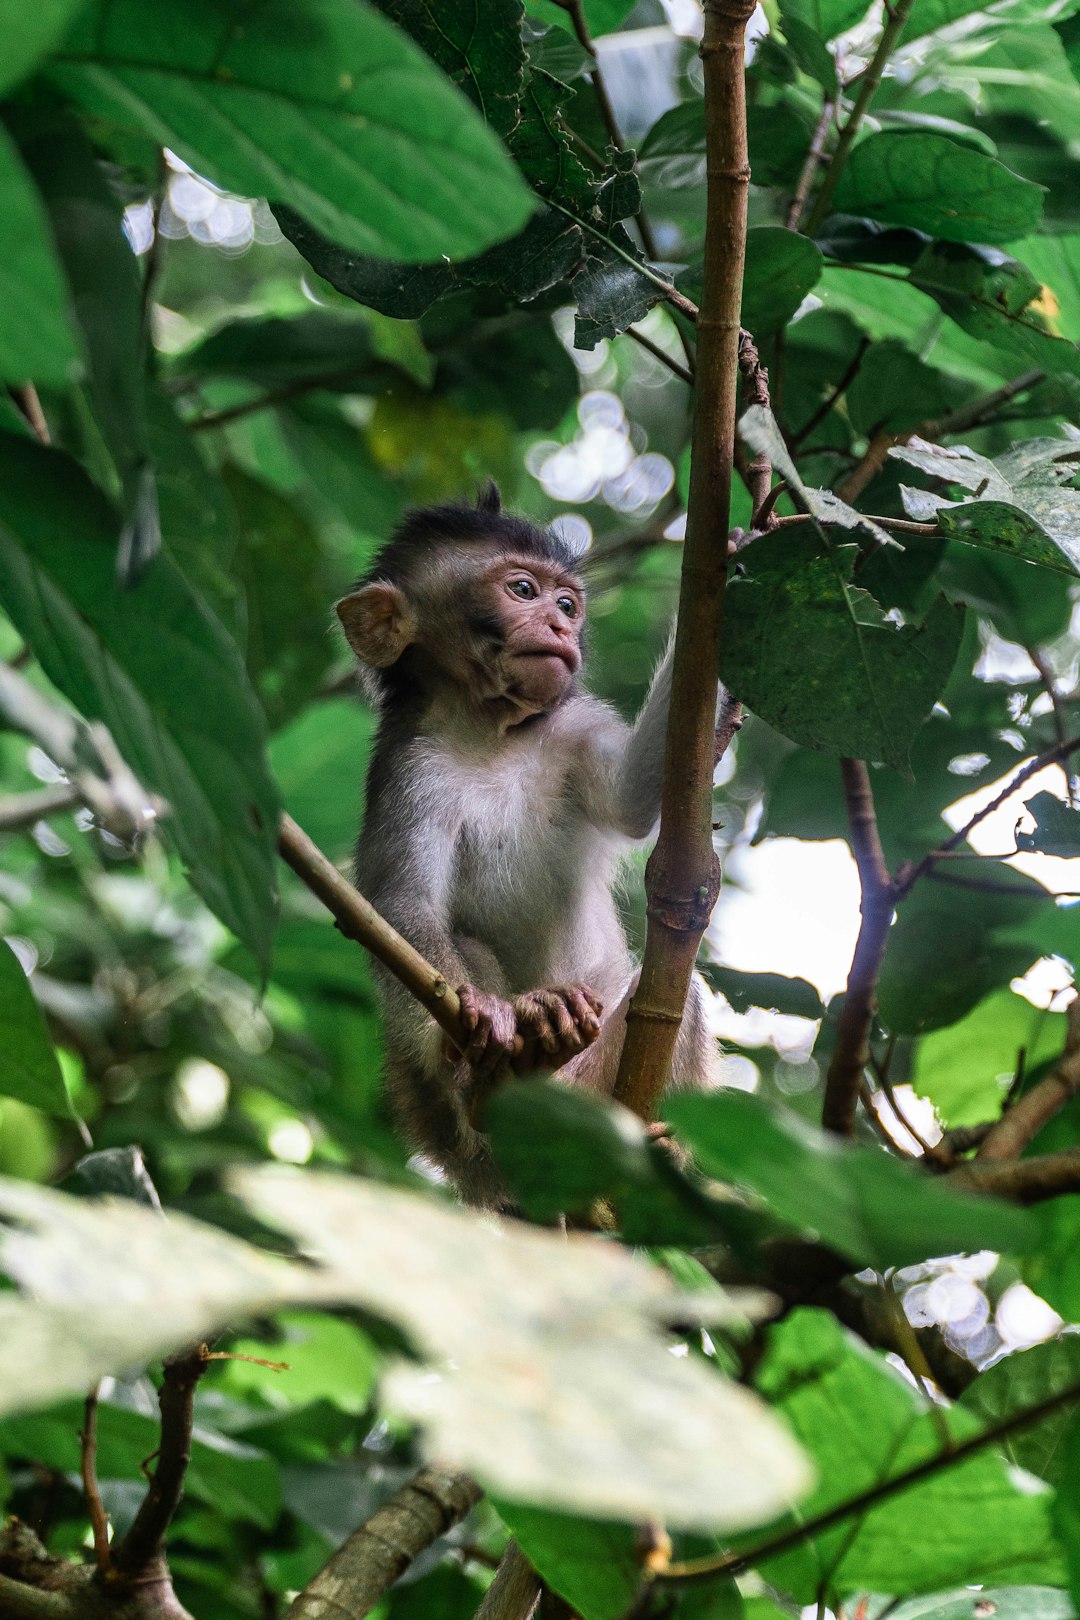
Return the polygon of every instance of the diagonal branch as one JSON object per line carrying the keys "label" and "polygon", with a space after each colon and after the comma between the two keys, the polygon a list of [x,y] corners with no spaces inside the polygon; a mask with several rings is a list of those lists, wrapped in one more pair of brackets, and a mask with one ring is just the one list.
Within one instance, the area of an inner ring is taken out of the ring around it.
{"label": "diagonal branch", "polygon": [[422,1469],[349,1536],[290,1606],[286,1620],[322,1620],[331,1613],[343,1620],[361,1620],[370,1613],[394,1583],[423,1551],[460,1521],[482,1497],[482,1491],[468,1475],[431,1464]]}
{"label": "diagonal branch", "polygon": [[1025,1407],[979,1433],[949,1447],[821,1513],[774,1536],[748,1551],[671,1565],[655,1577],[664,1584],[686,1585],[737,1574],[759,1565],[792,1547],[814,1538],[854,1515],[859,1515],[945,1469],[953,1467],[988,1446],[999,1443],[1061,1409],[1080,1401],[1080,1383],[1074,1383],[1041,1401]]}
{"label": "diagonal branch", "polygon": [[329,910],[340,933],[365,947],[387,967],[430,1014],[461,1050],[468,1044],[468,1036],[462,1024],[458,994],[412,945],[393,929],[364,896],[342,876],[325,855],[286,813],[279,829],[279,853],[293,871]]}
{"label": "diagonal branch", "polygon": [[[1047,1122],[1080,1092],[1080,997],[1076,997],[1067,1008],[1067,1035],[1061,1060],[1052,1072],[1019,1097],[990,1129],[979,1147],[976,1157],[981,1164],[1016,1160]],[[1027,1161],[1036,1166],[1041,1160]]]}
{"label": "diagonal branch", "polygon": [[844,758],[841,762],[853,853],[858,871],[861,891],[861,923],[837,1029],[836,1048],[827,1073],[822,1119],[823,1127],[844,1137],[853,1133],[860,1082],[870,1058],[869,1038],[876,1006],[877,985],[894,908],[893,886],[883,855],[869,775],[864,761]]}

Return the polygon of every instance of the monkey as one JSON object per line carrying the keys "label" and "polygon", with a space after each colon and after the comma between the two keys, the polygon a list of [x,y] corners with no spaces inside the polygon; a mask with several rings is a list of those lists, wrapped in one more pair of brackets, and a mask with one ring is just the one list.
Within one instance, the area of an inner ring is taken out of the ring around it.
{"label": "monkey", "polygon": [[[354,590],[336,606],[377,720],[355,867],[357,887],[458,991],[469,1045],[456,1053],[428,1014],[386,970],[375,966],[388,1046],[384,1080],[407,1141],[451,1180],[464,1203],[483,1208],[509,1208],[508,1195],[475,1118],[477,1093],[502,1073],[544,1070],[601,1094],[612,1094],[635,971],[613,892],[622,856],[651,835],[658,820],[671,665],[670,645],[633,727],[581,685],[586,594],[573,551],[555,532],[503,511],[498,488],[490,483],[475,502],[414,510],[405,516]],[[715,1081],[716,1045],[707,1032],[701,980],[694,979],[676,1045],[671,1084],[707,1086]]]}

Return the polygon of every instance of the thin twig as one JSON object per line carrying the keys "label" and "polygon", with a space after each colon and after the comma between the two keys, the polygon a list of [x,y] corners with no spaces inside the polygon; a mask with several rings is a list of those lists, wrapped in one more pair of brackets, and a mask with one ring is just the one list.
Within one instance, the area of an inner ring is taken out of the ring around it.
{"label": "thin twig", "polygon": [[361,944],[381,961],[426,1009],[459,1049],[464,1049],[469,1039],[462,1023],[457,993],[418,951],[384,920],[367,899],[344,877],[287,813],[281,818],[278,851],[293,871],[329,910],[341,934]]}
{"label": "thin twig", "polygon": [[694,382],[693,374],[689,367],[677,361],[648,336],[633,326],[628,326],[623,333],[665,366],[671,372],[692,387]]}
{"label": "thin twig", "polygon": [[163,1381],[159,1396],[161,1417],[159,1446],[156,1465],[147,1492],[132,1524],[112,1551],[113,1568],[129,1579],[147,1568],[161,1553],[165,1534],[181,1500],[190,1454],[195,1388],[210,1363],[204,1347],[200,1345],[167,1358],[163,1367]]}
{"label": "thin twig", "polygon": [[47,447],[51,442],[51,435],[36,389],[32,383],[26,383],[20,386],[9,387],[9,393],[14,403],[29,424],[38,440]]}
{"label": "thin twig", "polygon": [[[891,532],[923,535],[931,537],[938,536],[941,532],[937,524],[920,522],[884,516],[871,515],[866,520]],[[778,517],[775,526],[781,528],[818,521],[811,513],[797,513]]]}
{"label": "thin twig", "polygon": [[1045,1125],[1080,1092],[1080,995],[1066,1009],[1067,1032],[1062,1058],[1054,1070],[1008,1106],[981,1143],[976,1158],[979,1163],[1005,1162],[1017,1159]]}
{"label": "thin twig", "polygon": [[829,212],[834,193],[864,119],[876,95],[888,60],[897,46],[915,0],[896,0],[895,4],[886,7],[886,22],[874,53],[864,73],[856,101],[841,130],[833,156],[807,222],[806,235],[814,236]]}
{"label": "thin twig", "polygon": [[1012,1162],[988,1161],[978,1159],[968,1161],[949,1173],[948,1184],[1026,1205],[1041,1203],[1063,1195],[1080,1193],[1080,1149],[1074,1148]]}
{"label": "thin twig", "polygon": [[[1029,646],[1026,651],[1038,673],[1043,688],[1050,701],[1054,728],[1058,743],[1061,747],[1066,743],[1068,733],[1065,706],[1057,689],[1056,677],[1045,655],[1039,647]],[[1075,806],[1075,777],[1063,758],[1060,762],[1065,782],[1067,800],[1070,806]]]}
{"label": "thin twig", "polygon": [[97,1416],[100,1384],[95,1384],[85,1398],[83,1427],[80,1439],[82,1484],[92,1531],[96,1569],[104,1575],[111,1567],[111,1557],[108,1519],[101,1499],[96,1466],[97,1432]]}
{"label": "thin twig", "polygon": [[[746,468],[745,479],[751,498],[751,529],[758,533],[770,532],[775,525],[774,508],[780,492],[774,494],[772,486],[773,470],[771,462],[763,451],[759,451]],[[746,330],[740,330],[738,348],[738,364],[743,383],[744,406],[759,406],[766,410],[771,408],[768,371],[761,361],[757,347],[751,335]]]}
{"label": "thin twig", "polygon": [[934,850],[930,851],[917,863],[908,863],[897,872],[894,882],[896,900],[905,898],[916,883],[932,869],[937,861],[947,857],[969,838],[974,828],[1000,808],[1023,784],[1047,766],[1056,763],[1080,748],[1080,736],[1075,736],[1062,743],[1056,744],[1022,766],[995,797],[970,817],[966,823]]}
{"label": "thin twig", "polygon": [[189,429],[194,432],[220,428],[250,415],[288,403],[317,391],[340,392],[351,382],[360,380],[370,374],[370,361],[364,364],[329,370],[300,378],[253,398],[215,412],[206,412],[188,423]]}
{"label": "thin twig", "polygon": [[801,429],[790,437],[790,448],[794,450],[806,440],[827,416],[855,379],[872,341],[867,337],[863,337],[858,344],[856,351],[840,379],[829,391],[817,409]]}
{"label": "thin twig", "polygon": [[655,1576],[657,1583],[689,1585],[723,1576],[731,1576],[753,1568],[806,1541],[812,1540],[853,1515],[860,1515],[941,1471],[959,1464],[988,1446],[1006,1439],[1080,1399],[1080,1383],[1075,1383],[955,1444],[815,1516],[793,1526],[746,1551],[673,1564]]}
{"label": "thin twig", "polygon": [[811,189],[819,167],[836,109],[836,103],[826,97],[823,103],[822,111],[801,170],[785,223],[789,230],[798,231]]}
{"label": "thin twig", "polygon": [[860,1078],[870,1060],[869,1038],[876,1006],[877,984],[894,907],[893,888],[881,845],[869,775],[864,761],[844,758],[841,762],[853,853],[858,871],[861,891],[861,923],[838,1024],[835,1051],[827,1073],[822,1118],[823,1127],[839,1135],[850,1136],[854,1128]]}
{"label": "thin twig", "polygon": [[14,795],[0,800],[0,832],[10,832],[30,827],[54,814],[71,809],[83,802],[82,794],[74,783],[62,783]]}

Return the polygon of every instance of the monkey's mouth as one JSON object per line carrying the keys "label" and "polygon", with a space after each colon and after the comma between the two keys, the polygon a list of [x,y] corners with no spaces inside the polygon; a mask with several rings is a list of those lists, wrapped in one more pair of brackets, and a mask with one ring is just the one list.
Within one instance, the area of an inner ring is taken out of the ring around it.
{"label": "monkey's mouth", "polygon": [[576,673],[580,663],[580,657],[574,649],[569,647],[538,647],[518,649],[517,656],[522,659],[533,660],[553,661],[561,663],[571,674]]}

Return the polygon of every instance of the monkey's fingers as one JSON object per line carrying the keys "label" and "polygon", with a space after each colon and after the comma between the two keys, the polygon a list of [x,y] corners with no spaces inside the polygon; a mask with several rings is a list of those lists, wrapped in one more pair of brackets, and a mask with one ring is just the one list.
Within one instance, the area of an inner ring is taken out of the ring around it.
{"label": "monkey's fingers", "polygon": [[574,1020],[584,1039],[584,1044],[589,1044],[600,1032],[600,1015],[603,1010],[603,1002],[585,985],[575,985],[567,988],[563,993],[565,1002]]}

